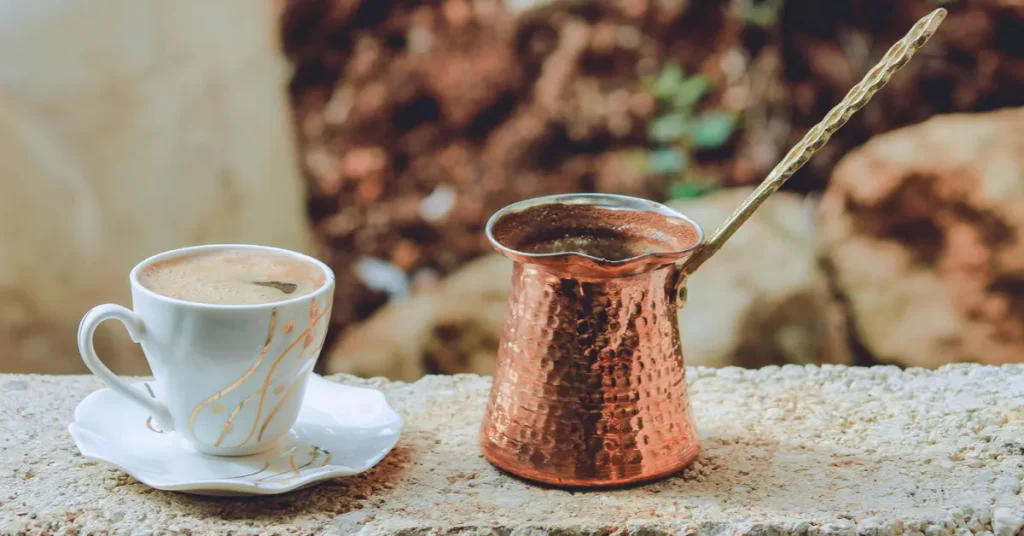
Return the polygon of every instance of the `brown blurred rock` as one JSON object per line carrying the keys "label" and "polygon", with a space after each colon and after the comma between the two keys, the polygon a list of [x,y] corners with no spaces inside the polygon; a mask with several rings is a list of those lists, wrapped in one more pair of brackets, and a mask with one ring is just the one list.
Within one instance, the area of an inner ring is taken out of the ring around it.
{"label": "brown blurred rock", "polygon": [[823,198],[820,217],[824,249],[837,285],[847,302],[857,337],[875,358],[904,365],[932,367],[955,361],[1004,363],[1024,361],[1024,242],[1021,238],[1024,216],[1024,107],[983,114],[941,116],[918,125],[876,137],[841,161]]}
{"label": "brown blurred rock", "polygon": [[[387,0],[289,0],[282,19],[285,48],[295,68],[291,89],[304,172],[309,185],[311,221],[333,251],[329,263],[338,275],[331,333],[341,333],[373,314],[389,297],[370,290],[352,266],[361,256],[390,260],[409,276],[425,268],[443,276],[491,250],[481,234],[488,216],[506,204],[533,196],[601,189],[656,198],[664,196],[664,178],[634,172],[619,179],[604,171],[605,155],[646,146],[645,124],[656,114],[656,103],[638,87],[636,66],[643,60],[656,67],[662,63],[662,33],[681,16],[680,12],[657,24],[643,15],[666,8],[630,3],[599,7],[603,35],[595,44],[593,18],[584,5],[552,5],[557,14],[519,18],[496,0],[449,0],[433,3],[410,3]],[[687,58],[688,69],[698,65]]]}
{"label": "brown blurred rock", "polygon": [[496,253],[472,261],[450,276],[440,285],[421,294],[390,302],[367,320],[349,331],[326,357],[326,370],[331,373],[344,372],[365,377],[383,376],[393,380],[412,381],[426,374],[449,374],[467,372],[486,374],[492,373],[505,311],[505,301],[511,284],[512,262]]}
{"label": "brown blurred rock", "polygon": [[[829,289],[825,275],[817,260],[817,239],[814,222],[814,208],[807,198],[787,192],[779,192],[770,197],[727,243],[689,279],[687,304],[680,312],[680,328],[684,355],[688,365],[759,367],[774,364],[797,363],[850,363],[844,331],[832,327]],[[700,223],[708,237],[734,211],[751,192],[752,188],[731,188],[693,199],[672,201],[669,205]]]}
{"label": "brown blurred rock", "polygon": [[[790,181],[788,187],[806,191],[821,189],[841,158],[876,135],[923,121],[935,115],[985,110],[1024,105],[1024,64],[1019,37],[1024,31],[1024,10],[1016,0],[981,0],[970,2],[944,2],[949,13],[941,29],[918,57],[913,60],[859,113]],[[784,67],[777,71],[791,91],[794,109],[786,116],[793,128],[786,134],[775,137],[780,148],[787,149],[844,96],[855,78],[860,78],[916,20],[935,8],[936,2],[921,0],[891,2],[883,0],[849,1],[787,0],[781,12],[782,30],[776,30]],[[759,106],[756,98],[749,105],[755,109]]]}
{"label": "brown blurred rock", "polygon": [[[617,0],[611,2],[463,0],[400,2],[393,0],[287,0],[282,22],[285,50],[295,69],[290,86],[313,224],[331,247],[330,264],[338,275],[331,333],[340,333],[374,313],[389,298],[369,290],[350,267],[362,255],[388,260],[403,241],[415,241],[421,253],[395,258],[409,276],[425,268],[444,276],[490,250],[481,236],[485,219],[504,205],[528,197],[573,191],[611,191],[663,200],[671,178],[625,167],[624,155],[651,148],[650,125],[669,109],[651,94],[647,83],[671,63],[688,75],[704,74],[714,86],[695,111],[728,110],[743,113],[733,140],[718,149],[692,153],[688,172],[727,184],[754,184],[807,132],[921,15],[934,8],[932,0],[742,2]],[[947,3],[949,18],[918,61],[913,61],[786,186],[800,192],[820,191],[839,158],[875,134],[920,121],[933,114],[1023,105],[1024,65],[1018,50],[1024,19],[1010,0]],[[454,201],[442,217],[425,219],[416,204],[440,189],[454,189]],[[351,149],[373,147],[383,150],[387,165],[378,166],[376,156],[348,164],[375,170],[357,178],[346,175],[343,167]]]}

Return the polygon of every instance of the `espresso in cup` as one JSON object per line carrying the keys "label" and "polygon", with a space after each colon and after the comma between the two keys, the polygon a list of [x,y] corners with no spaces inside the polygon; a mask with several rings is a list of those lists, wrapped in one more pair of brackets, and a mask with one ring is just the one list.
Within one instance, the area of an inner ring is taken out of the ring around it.
{"label": "espresso in cup", "polygon": [[184,301],[223,305],[247,305],[272,303],[311,294],[325,283],[326,277],[323,268],[298,257],[270,250],[239,248],[227,248],[197,252],[157,262],[143,268],[138,277],[142,286],[160,295]]}

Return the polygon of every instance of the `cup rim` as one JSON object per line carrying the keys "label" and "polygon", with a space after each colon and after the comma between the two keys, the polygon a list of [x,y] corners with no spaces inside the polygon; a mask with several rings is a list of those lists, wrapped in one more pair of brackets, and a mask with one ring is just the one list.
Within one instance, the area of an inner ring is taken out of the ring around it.
{"label": "cup rim", "polygon": [[[335,274],[328,265],[312,256],[288,249],[256,244],[227,244],[209,244],[185,247],[168,250],[152,255],[136,264],[129,276],[132,288],[148,297],[177,305],[210,310],[240,311],[261,309],[286,306],[320,296],[332,289],[335,283]],[[173,258],[191,253],[219,249],[245,249],[276,252],[290,256],[318,266],[326,276],[323,284],[311,293],[273,302],[254,304],[215,304],[189,301],[162,295],[147,288],[139,282],[138,275],[143,269],[156,262]]]}

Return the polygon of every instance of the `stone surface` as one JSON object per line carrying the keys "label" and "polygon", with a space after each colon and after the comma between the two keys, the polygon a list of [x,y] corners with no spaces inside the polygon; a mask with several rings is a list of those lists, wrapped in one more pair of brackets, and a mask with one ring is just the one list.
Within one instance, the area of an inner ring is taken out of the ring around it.
{"label": "stone surface", "polygon": [[[252,242],[308,251],[311,245],[287,99],[287,69],[277,39],[277,11],[273,3],[230,0],[210,5],[200,0],[171,2],[101,0],[84,4],[55,1],[0,3],[0,372],[84,373],[86,369],[77,355],[75,332],[80,318],[90,307],[106,302],[131,304],[127,275],[136,263],[162,250],[203,243]],[[111,322],[97,332],[97,348],[107,364],[119,372],[140,374],[148,371],[141,353],[120,327]]]}
{"label": "stone surface", "polygon": [[530,486],[495,470],[480,456],[475,442],[490,380],[472,375],[426,377],[413,385],[339,376],[339,381],[380,386],[406,419],[407,427],[395,451],[370,472],[281,496],[255,499],[206,498],[148,489],[116,469],[80,458],[66,430],[76,404],[101,383],[91,377],[0,376],[0,532],[85,533],[171,531],[183,533],[378,534],[757,534],[794,535],[913,534],[917,535],[1020,534],[1024,460],[1024,366],[952,365],[938,370],[792,366],[755,370],[690,368],[688,383],[704,449],[697,463],[678,476],[646,486],[603,492],[573,492]]}
{"label": "stone surface", "polygon": [[[832,322],[831,299],[828,283],[817,258],[818,239],[815,227],[813,200],[788,192],[778,192],[766,201],[758,210],[689,281],[687,303],[680,313],[680,329],[685,358],[690,365],[759,367],[772,364],[833,362],[849,364],[850,356],[842,325]],[[754,188],[730,188],[697,198],[673,201],[669,205],[699,222],[708,238],[742,203]]]}
{"label": "stone surface", "polygon": [[945,116],[877,137],[845,158],[837,168],[820,205],[822,245],[836,284],[848,306],[856,336],[870,354],[879,361],[930,367],[957,361],[1001,363],[1024,361],[1024,238],[1024,137],[1024,107],[983,114]]}

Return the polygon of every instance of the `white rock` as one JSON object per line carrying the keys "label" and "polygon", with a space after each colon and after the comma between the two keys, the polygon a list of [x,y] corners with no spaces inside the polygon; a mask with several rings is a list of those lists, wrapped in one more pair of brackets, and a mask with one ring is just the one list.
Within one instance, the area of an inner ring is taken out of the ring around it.
{"label": "white rock", "polygon": [[1008,508],[997,508],[994,512],[992,523],[993,527],[993,531],[996,536],[1015,536],[1024,526],[1024,519]]}
{"label": "white rock", "polygon": [[844,297],[855,329],[866,350],[880,361],[910,366],[936,367],[946,363],[965,361],[996,364],[1019,362],[1024,351],[1024,325],[1016,305],[1024,251],[1016,237],[1024,233],[1024,174],[1024,138],[1016,134],[1024,130],[1024,106],[984,113],[940,115],[922,123],[879,135],[843,158],[836,167],[821,202],[819,218],[823,254],[833,273],[833,283]]}

